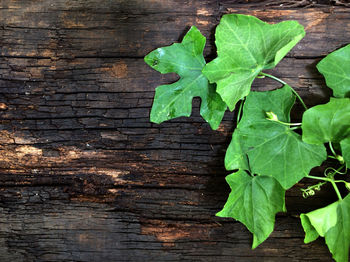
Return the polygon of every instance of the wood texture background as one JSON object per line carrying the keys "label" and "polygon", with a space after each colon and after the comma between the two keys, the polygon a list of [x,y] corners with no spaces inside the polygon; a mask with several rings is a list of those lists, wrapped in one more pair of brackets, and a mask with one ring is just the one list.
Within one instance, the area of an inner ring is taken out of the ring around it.
{"label": "wood texture background", "polygon": [[[153,49],[179,41],[191,25],[196,25],[208,39],[205,54],[208,61],[215,57],[213,32],[221,16],[226,13],[241,13],[254,15],[269,22],[295,19],[305,26],[307,35],[272,72],[292,84],[309,105],[327,101],[329,94],[322,77],[315,68],[316,63],[328,53],[350,42],[350,12],[345,1],[262,1],[116,0],[100,1],[96,0],[0,0],[0,261],[332,261],[322,238],[308,245],[303,244],[304,235],[297,215],[334,200],[324,192],[304,202],[299,189],[305,185],[305,180],[287,192],[287,214],[278,214],[275,229],[270,238],[255,250],[251,250],[252,237],[242,224],[229,219],[221,219],[214,216],[221,209],[230,191],[223,178],[228,174],[223,168],[223,157],[233,129],[232,121],[234,114],[228,111],[218,131],[214,131],[198,116],[199,99],[194,100],[193,115],[190,119],[180,118],[158,125],[149,122],[149,113],[156,86],[176,80],[176,75],[162,75],[148,67],[142,58]],[[254,83],[254,90],[276,89],[276,82],[265,80]]]}

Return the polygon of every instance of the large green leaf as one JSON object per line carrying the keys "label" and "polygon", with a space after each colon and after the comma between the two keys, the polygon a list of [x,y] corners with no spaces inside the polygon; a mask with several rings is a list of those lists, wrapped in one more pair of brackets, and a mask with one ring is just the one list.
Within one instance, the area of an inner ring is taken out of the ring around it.
{"label": "large green leaf", "polygon": [[326,104],[320,105],[315,106],[309,109],[304,113],[302,121],[302,127],[303,133],[302,137],[305,142],[313,144],[322,144],[329,141],[333,142],[338,143],[342,140],[350,135],[350,98],[331,98],[330,102]]}
{"label": "large green leaf", "polygon": [[273,112],[278,115],[280,120],[286,122],[290,122],[290,111],[295,101],[295,97],[289,89],[292,87],[286,86],[271,92],[252,92],[247,98],[244,107],[242,118],[239,123],[235,132],[233,133],[231,142],[227,150],[225,157],[225,166],[227,170],[242,169],[249,170],[248,161],[239,132],[239,130],[249,126],[255,122],[266,121],[266,112]]}
{"label": "large green leaf", "polygon": [[342,200],[340,200],[324,208],[319,209],[306,214],[301,214],[301,221],[306,234],[305,239],[305,243],[308,243],[316,239],[319,235],[325,237],[326,243],[334,258],[338,262],[348,262],[350,242],[350,193]]}
{"label": "large green leaf", "polygon": [[327,86],[331,88],[335,97],[350,97],[350,44],[338,50],[333,52],[328,55],[317,64],[317,69],[325,76]]}
{"label": "large green leaf", "polygon": [[289,122],[290,117],[289,114],[295,98],[288,85],[278,90],[263,92],[251,92],[247,98],[243,108],[243,116],[233,135],[234,138],[226,153],[225,160],[226,168],[230,170],[240,168],[248,170],[243,161],[237,161],[237,159],[243,159],[247,156],[249,163],[250,171],[255,174],[275,177],[274,178],[286,189],[290,188],[301,179],[306,176],[313,167],[318,166],[326,159],[327,155],[324,145],[313,145],[306,143],[301,140],[301,136],[285,125],[272,121],[266,119],[266,112],[274,112],[278,117],[280,121]]}
{"label": "large green leaf", "polygon": [[203,50],[206,42],[205,38],[196,27],[191,27],[181,43],[176,43],[172,45],[154,50],[145,57],[145,62],[153,68],[163,74],[174,72],[178,74],[181,78],[176,82],[169,85],[164,85],[157,87],[153,105],[151,112],[151,122],[160,123],[167,120],[182,116],[190,116],[192,107],[192,101],[193,97],[197,96],[201,97],[201,104],[200,113],[203,117],[210,125],[214,129],[218,128],[227,107],[218,94],[217,95],[215,85],[209,83],[206,77],[202,74],[202,70],[205,65],[205,61],[203,55]]}
{"label": "large green leaf", "polygon": [[265,176],[250,176],[244,170],[239,170],[238,172],[227,176],[226,180],[232,190],[224,207],[217,215],[221,217],[232,217],[244,224],[248,229],[248,230],[254,234],[252,247],[253,249],[265,240],[270,234],[273,231],[275,219],[275,213],[285,211],[285,191],[277,181],[273,178]]}
{"label": "large green leaf", "polygon": [[217,83],[217,91],[232,111],[238,101],[249,94],[251,85],[256,76],[264,69],[271,69],[304,37],[305,33],[303,27],[297,21],[286,21],[272,25],[264,22],[255,17],[246,15],[236,14],[230,14],[222,16],[220,23],[217,27],[215,35],[218,57],[206,65],[203,71],[211,83]]}

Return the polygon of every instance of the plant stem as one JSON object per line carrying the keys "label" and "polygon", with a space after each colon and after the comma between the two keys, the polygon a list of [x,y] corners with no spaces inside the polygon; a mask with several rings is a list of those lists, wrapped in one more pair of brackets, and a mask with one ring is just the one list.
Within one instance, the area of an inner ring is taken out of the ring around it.
{"label": "plant stem", "polygon": [[333,187],[336,192],[337,196],[338,196],[339,200],[342,200],[342,197],[338,188],[335,182],[333,181],[335,180],[330,180],[331,183]]}
{"label": "plant stem", "polygon": [[323,178],[321,177],[311,176],[310,175],[305,177],[318,180],[326,181],[331,183],[340,201],[341,199],[342,201],[342,197],[338,188],[335,181],[333,179],[327,178]]}
{"label": "plant stem", "polygon": [[290,87],[292,91],[296,96],[299,100],[303,106],[306,111],[308,109],[304,102],[297,92],[290,86],[287,83],[280,79],[272,75],[266,73],[260,72],[260,75],[268,77],[275,80],[276,81],[280,82],[282,84]]}
{"label": "plant stem", "polygon": [[345,183],[343,184],[349,183],[347,181],[343,180],[334,180],[335,183]]}
{"label": "plant stem", "polygon": [[338,188],[336,184],[336,182],[344,182],[341,180],[334,180],[333,176],[341,170],[344,166],[343,164],[341,167],[335,170],[334,171],[331,175],[327,175],[329,176],[324,178],[322,177],[311,176],[309,175],[305,177],[318,180],[326,181],[331,183],[340,201],[341,199],[342,201],[342,197]]}
{"label": "plant stem", "polygon": [[329,142],[329,146],[331,151],[335,157],[334,158],[340,162],[342,164],[344,164],[344,159],[342,155],[340,155],[336,154],[336,153],[330,140]]}
{"label": "plant stem", "polygon": [[308,178],[312,179],[325,181],[330,182],[331,179],[327,178],[320,177],[308,175],[308,176],[305,177]]}
{"label": "plant stem", "polygon": [[330,140],[329,142],[329,146],[331,151],[336,158],[337,155],[334,150],[332,144]]}
{"label": "plant stem", "polygon": [[[301,123],[289,123],[283,122],[279,120],[278,121],[274,121],[276,122],[284,125],[291,126],[301,126]],[[273,121],[275,120],[271,120],[269,121]]]}

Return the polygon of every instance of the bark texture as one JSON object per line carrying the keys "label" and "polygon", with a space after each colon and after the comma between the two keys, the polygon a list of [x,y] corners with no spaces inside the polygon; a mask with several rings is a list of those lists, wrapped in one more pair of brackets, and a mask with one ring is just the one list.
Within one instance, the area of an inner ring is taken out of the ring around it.
{"label": "bark texture", "polygon": [[[296,19],[306,27],[307,35],[272,72],[284,79],[299,92],[309,105],[327,101],[329,94],[322,77],[315,68],[316,63],[326,54],[348,43],[350,36],[350,12],[347,1],[337,0],[262,1],[116,0],[38,0],[32,1],[0,0],[0,261],[331,261],[331,256],[322,239],[307,245],[303,244],[303,231],[297,214],[321,206],[333,200],[323,193],[304,201],[298,189],[304,185],[304,181],[286,193],[288,213],[278,215],[275,229],[270,238],[255,250],[251,250],[252,237],[242,224],[229,219],[216,218],[214,214],[221,209],[230,191],[224,180],[223,157],[233,129],[232,119],[234,114],[228,111],[218,131],[213,131],[199,116],[199,100],[195,99],[192,117],[176,119],[159,125],[148,122],[155,86],[176,80],[176,75],[162,75],[154,71],[143,62],[143,57],[153,49],[179,41],[191,25],[196,25],[208,39],[205,55],[209,60],[215,57],[214,28],[224,13],[241,13],[254,15],[268,22]],[[279,86],[274,82],[265,80],[254,83],[255,90],[273,89]]]}

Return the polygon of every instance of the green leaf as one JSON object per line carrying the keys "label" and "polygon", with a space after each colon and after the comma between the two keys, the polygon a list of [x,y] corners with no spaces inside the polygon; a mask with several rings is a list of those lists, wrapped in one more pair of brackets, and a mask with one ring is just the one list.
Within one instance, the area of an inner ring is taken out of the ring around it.
{"label": "green leaf", "polygon": [[317,64],[317,69],[325,76],[327,86],[331,88],[335,97],[350,97],[350,44],[338,50],[333,52],[328,55]]}
{"label": "green leaf", "polygon": [[324,237],[326,232],[337,223],[337,212],[338,202],[336,202],[324,208],[315,210],[306,214],[300,214],[301,221],[305,232],[305,237],[304,242],[309,243],[315,240],[320,236]]}
{"label": "green leaf", "polygon": [[238,172],[227,176],[226,180],[232,190],[224,207],[217,215],[221,217],[231,217],[243,223],[254,236],[252,248],[256,247],[266,239],[271,233],[273,231],[275,219],[275,214],[279,212],[286,211],[285,204],[285,191],[275,179],[265,176],[250,176],[245,171],[239,170]]}
{"label": "green leaf", "polygon": [[241,142],[241,138],[237,128],[236,130],[232,135],[232,139],[226,152],[225,157],[225,168],[228,170],[233,170],[237,169],[250,170],[249,161],[248,163],[248,158]]}
{"label": "green leaf", "polygon": [[176,43],[172,45],[154,50],[145,57],[145,62],[153,68],[163,74],[174,72],[178,74],[181,78],[176,82],[169,85],[164,85],[157,87],[150,118],[152,122],[158,123],[181,116],[190,116],[191,114],[193,97],[197,96],[201,97],[201,104],[200,113],[213,129],[217,129],[227,108],[225,104],[217,93],[215,85],[209,83],[206,77],[202,74],[202,70],[205,65],[205,61],[203,55],[203,50],[206,42],[205,38],[196,27],[191,27],[181,43]]}
{"label": "green leaf", "polygon": [[350,235],[350,193],[342,200],[340,200],[324,208],[319,209],[306,214],[300,214],[302,225],[306,234],[305,243],[308,243],[316,239],[318,235],[325,237],[326,243],[334,258],[338,262],[347,262],[349,257]]}
{"label": "green leaf", "polygon": [[266,112],[273,112],[278,115],[280,120],[286,122],[290,122],[290,111],[295,101],[295,97],[289,89],[292,87],[287,86],[271,92],[253,92],[248,96],[244,105],[243,116],[239,123],[235,132],[233,133],[231,142],[226,152],[225,159],[225,166],[227,170],[241,169],[250,170],[247,157],[246,152],[243,148],[243,144],[241,141],[239,130],[249,126],[255,122],[266,121]]}
{"label": "green leaf", "polygon": [[347,138],[342,140],[340,143],[342,154],[342,155],[347,166],[347,168],[350,168],[350,136]]}
{"label": "green leaf", "polygon": [[[248,95],[243,108],[243,115],[241,120],[233,135],[233,139],[226,153],[225,162],[227,169],[237,169],[241,168],[250,171],[255,174],[274,177],[285,189],[290,188],[301,179],[306,176],[313,167],[318,166],[326,159],[327,155],[324,145],[311,145],[306,143],[301,140],[301,136],[288,127],[277,122],[271,121],[266,119],[266,112],[271,112],[275,113],[280,121],[286,122],[290,121],[289,113],[295,101],[295,97],[292,92],[289,85],[277,90],[264,92],[252,92]],[[250,169],[239,161],[234,160],[248,158]]]}
{"label": "green leaf", "polygon": [[229,14],[223,16],[216,30],[215,34],[218,57],[206,65],[203,72],[211,83],[217,83],[217,91],[232,111],[237,102],[249,94],[251,85],[256,76],[264,69],[270,69],[276,66],[279,61],[304,37],[305,33],[303,27],[297,21],[286,21],[272,25],[264,22],[255,17],[246,15],[236,14]]}
{"label": "green leaf", "polygon": [[350,98],[331,98],[330,102],[326,104],[320,105],[315,106],[309,109],[304,113],[302,121],[302,127],[303,133],[302,137],[305,142],[312,144],[322,144],[330,141],[335,143],[339,143],[342,140],[350,135]]}
{"label": "green leaf", "polygon": [[350,193],[344,200],[340,201],[337,210],[337,223],[334,227],[330,228],[325,235],[326,243],[330,250],[332,254],[334,259],[338,262],[347,262],[349,258],[350,234]]}

